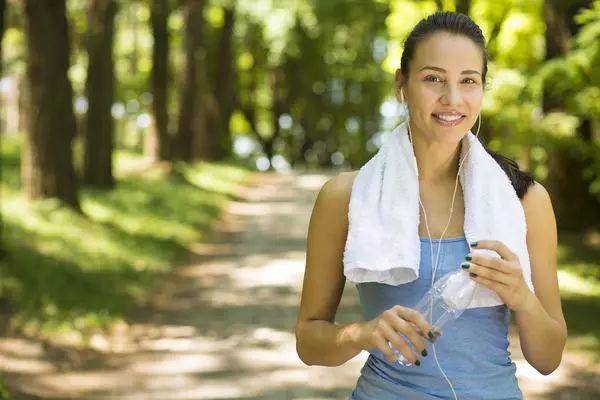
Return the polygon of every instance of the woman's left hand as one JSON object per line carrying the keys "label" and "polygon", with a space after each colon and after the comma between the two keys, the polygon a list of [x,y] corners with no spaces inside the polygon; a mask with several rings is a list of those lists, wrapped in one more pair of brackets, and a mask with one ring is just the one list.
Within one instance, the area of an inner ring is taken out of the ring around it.
{"label": "woman's left hand", "polygon": [[470,276],[478,283],[493,290],[511,310],[518,311],[526,307],[530,299],[533,294],[528,287],[523,276],[522,269],[517,255],[508,248],[504,243],[494,240],[480,240],[472,249],[486,249],[495,251],[501,258],[486,256],[475,252],[471,253],[472,257],[470,261],[466,261],[462,265],[469,264],[468,272],[476,274],[476,277]]}

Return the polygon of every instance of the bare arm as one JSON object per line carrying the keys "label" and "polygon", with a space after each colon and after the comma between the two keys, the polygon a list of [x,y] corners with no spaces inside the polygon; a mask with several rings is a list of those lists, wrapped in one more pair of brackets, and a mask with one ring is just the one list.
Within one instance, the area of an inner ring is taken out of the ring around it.
{"label": "bare arm", "polygon": [[530,187],[522,201],[527,220],[527,243],[530,260],[533,284],[535,288],[535,295],[530,296],[530,300],[524,309],[515,313],[515,320],[518,327],[521,349],[527,361],[542,374],[547,375],[554,371],[560,364],[567,336],[567,329],[562,310],[557,275],[556,255],[557,249],[557,234],[555,218],[550,198],[544,187],[536,182],[534,186]]}
{"label": "bare arm", "polygon": [[345,285],[345,277],[343,273],[343,256],[348,229],[347,215],[352,186],[357,171],[341,174],[329,180],[319,192],[311,217],[308,230],[306,268],[304,278],[300,309],[295,331],[297,353],[304,363],[310,365],[337,366],[345,363],[363,350],[379,349],[386,357],[389,363],[393,363],[399,358],[399,354],[418,367],[420,362],[419,358],[427,356],[426,341],[435,341],[441,333],[436,331],[423,315],[413,309],[397,305],[383,311],[373,319],[347,324],[337,324],[334,320]]}
{"label": "bare arm", "polygon": [[321,189],[318,195],[310,218],[307,241],[306,266],[300,308],[295,330],[297,352],[302,361],[308,365],[338,366],[359,354],[361,349],[358,343],[358,323],[342,325],[334,322],[335,315],[344,289],[345,281],[342,261],[347,233],[347,219],[348,205],[354,173],[342,173],[328,180]]}

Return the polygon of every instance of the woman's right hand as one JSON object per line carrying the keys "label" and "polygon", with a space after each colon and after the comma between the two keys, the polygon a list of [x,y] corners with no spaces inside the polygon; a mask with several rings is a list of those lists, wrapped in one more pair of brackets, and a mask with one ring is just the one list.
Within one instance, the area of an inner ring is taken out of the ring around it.
{"label": "woman's right hand", "polygon": [[417,351],[424,356],[428,354],[425,350],[427,345],[425,340],[434,341],[442,334],[436,328],[427,321],[423,315],[416,310],[398,305],[395,306],[383,312],[375,318],[369,321],[362,323],[359,335],[359,344],[362,349],[367,350],[376,348],[385,354],[390,363],[394,363],[398,358],[388,344],[388,342],[410,362],[414,363],[421,357],[414,353],[400,333],[406,336]]}

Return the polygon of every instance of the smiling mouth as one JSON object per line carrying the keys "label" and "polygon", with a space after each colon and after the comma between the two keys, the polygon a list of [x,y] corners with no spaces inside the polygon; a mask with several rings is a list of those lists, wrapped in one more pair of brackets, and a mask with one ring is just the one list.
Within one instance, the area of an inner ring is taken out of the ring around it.
{"label": "smiling mouth", "polygon": [[435,121],[439,124],[443,126],[455,126],[461,123],[466,117],[466,115],[460,115],[449,117],[441,117],[439,114],[433,113],[431,115]]}

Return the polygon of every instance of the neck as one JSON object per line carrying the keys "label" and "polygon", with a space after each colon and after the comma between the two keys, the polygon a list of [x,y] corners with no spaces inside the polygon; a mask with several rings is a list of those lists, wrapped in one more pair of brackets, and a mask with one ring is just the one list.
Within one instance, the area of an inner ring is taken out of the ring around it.
{"label": "neck", "polygon": [[430,139],[422,133],[416,130],[410,121],[410,130],[413,147],[419,171],[419,181],[423,183],[439,184],[450,181],[454,182],[458,171],[461,143],[444,142]]}

